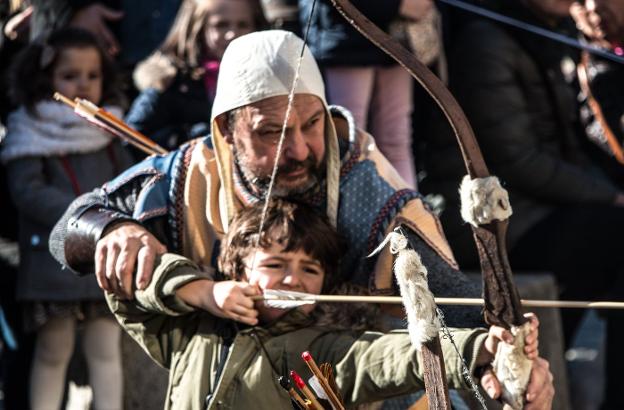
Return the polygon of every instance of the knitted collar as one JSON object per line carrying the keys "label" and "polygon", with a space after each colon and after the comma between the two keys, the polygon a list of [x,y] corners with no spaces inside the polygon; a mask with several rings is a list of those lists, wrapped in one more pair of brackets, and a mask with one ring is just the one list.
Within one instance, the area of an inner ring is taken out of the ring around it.
{"label": "knitted collar", "polygon": [[[49,157],[96,152],[108,145],[113,137],[107,132],[96,127],[74,113],[72,109],[60,103],[52,101],[45,101],[36,104],[33,114],[23,106],[10,114],[7,123],[7,136],[2,142],[1,160],[5,163],[12,160],[28,157]],[[106,107],[113,115],[121,115],[121,110],[117,107]]]}

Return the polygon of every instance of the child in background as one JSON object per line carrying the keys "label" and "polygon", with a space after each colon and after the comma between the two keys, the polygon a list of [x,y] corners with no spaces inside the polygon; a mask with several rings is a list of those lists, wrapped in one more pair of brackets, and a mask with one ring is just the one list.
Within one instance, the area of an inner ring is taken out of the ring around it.
{"label": "child in background", "polygon": [[167,37],[160,48],[143,62],[138,65],[134,73],[135,86],[142,92],[132,104],[126,119],[129,125],[148,136],[167,149],[173,149],[190,139],[209,133],[209,121],[212,103],[216,89],[216,82],[220,60],[229,42],[238,37],[261,28],[265,25],[261,9],[258,0],[185,0],[182,4],[175,21]]}
{"label": "child in background", "polygon": [[38,332],[30,382],[30,403],[32,409],[59,409],[63,397],[66,369],[73,351],[77,322],[84,321],[83,347],[89,370],[89,378],[93,388],[95,409],[120,409],[122,396],[120,330],[106,308],[101,290],[92,276],[78,278],[66,271],[53,259],[48,250],[48,234],[70,203],[79,195],[101,185],[131,165],[130,156],[108,133],[95,127],[73,113],[72,109],[52,99],[53,91],[59,91],[71,99],[78,97],[103,105],[115,115],[121,115],[121,108],[112,104],[117,103],[115,73],[111,64],[93,36],[87,32],[76,29],[66,29],[53,34],[44,44],[34,42],[20,54],[12,67],[11,96],[19,108],[8,116],[6,138],[3,142],[0,158],[7,166],[10,193],[19,213],[19,241],[21,258],[17,288],[17,298],[25,302],[25,328]]}
{"label": "child in background", "polygon": [[[325,310],[306,305],[290,311],[267,307],[261,302],[254,302],[250,296],[260,295],[265,288],[318,294],[333,289],[340,281],[338,264],[345,247],[326,219],[307,206],[275,200],[268,209],[263,235],[258,239],[263,203],[242,210],[235,218],[221,244],[219,265],[229,287],[239,287],[245,297],[232,297],[226,302],[235,304],[241,317],[257,316],[256,326],[251,327],[212,315],[214,308],[210,296],[215,282],[208,281],[195,264],[180,255],[164,254],[157,263],[153,278],[146,290],[136,291],[134,300],[122,300],[112,294],[107,294],[109,305],[126,331],[161,365],[171,370],[165,409],[231,408],[236,409],[290,409],[289,395],[277,384],[282,372],[292,369],[303,375],[309,374],[300,356],[303,351],[309,350],[318,363],[329,362],[334,368],[337,384],[347,407],[423,389],[422,368],[416,349],[411,345],[407,332],[380,333],[366,332],[343,320],[340,325],[324,319]],[[454,337],[470,368],[476,372],[489,363],[503,334],[501,328],[493,328],[488,335],[484,329],[454,331]],[[465,388],[458,360],[447,341],[442,339],[450,387]],[[532,358],[537,358],[537,322],[527,339],[526,353]],[[230,296],[242,294],[232,291]]]}

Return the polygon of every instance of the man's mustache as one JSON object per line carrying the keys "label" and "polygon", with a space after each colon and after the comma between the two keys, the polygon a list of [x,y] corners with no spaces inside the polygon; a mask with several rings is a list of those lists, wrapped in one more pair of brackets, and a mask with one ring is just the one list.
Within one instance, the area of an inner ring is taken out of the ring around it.
{"label": "man's mustache", "polygon": [[278,174],[286,174],[304,169],[306,169],[312,172],[316,169],[316,161],[313,156],[309,155],[305,160],[301,161],[294,160],[290,159],[284,164],[280,165],[278,168]]}

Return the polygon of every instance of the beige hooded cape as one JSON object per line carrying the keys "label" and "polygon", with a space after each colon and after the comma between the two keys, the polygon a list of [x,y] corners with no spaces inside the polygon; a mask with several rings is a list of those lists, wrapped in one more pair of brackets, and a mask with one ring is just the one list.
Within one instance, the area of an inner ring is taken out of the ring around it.
{"label": "beige hooded cape", "polygon": [[[191,157],[185,187],[185,222],[184,253],[194,260],[207,262],[212,253],[212,244],[216,236],[220,236],[227,228],[228,223],[242,205],[234,192],[232,170],[233,163],[231,148],[225,140],[215,120],[218,116],[240,107],[274,96],[288,96],[291,90],[303,44],[302,40],[292,33],[279,30],[271,30],[252,33],[231,41],[221,61],[216,94],[211,115],[213,152],[203,144],[197,144]],[[325,127],[326,131],[327,179],[328,217],[335,226],[338,211],[339,155],[336,132],[327,107],[323,80],[319,69],[309,50],[306,46],[295,90],[297,94],[310,94],[318,97],[323,103],[327,112]],[[215,170],[220,177],[215,179]]]}
{"label": "beige hooded cape", "polygon": [[[232,151],[215,122],[215,118],[233,109],[274,96],[287,96],[290,92],[303,44],[302,40],[289,32],[274,30],[253,33],[234,40],[227,49],[221,63],[216,96],[211,117],[213,150],[202,143],[197,143],[188,156],[188,169],[185,182],[184,197],[184,223],[183,254],[208,269],[212,264],[215,240],[227,230],[228,223],[243,204],[236,196],[232,173]],[[336,127],[340,128],[342,136],[348,134],[349,130],[344,121],[335,122],[329,112],[325,98],[324,86],[320,71],[310,52],[306,46],[300,70],[300,75],[294,92],[315,95],[322,101],[327,111],[326,119],[327,191],[327,213],[331,222],[336,224],[338,209],[340,162]],[[438,220],[426,208],[418,197],[403,206],[388,231],[398,222],[407,223],[445,260],[452,266],[457,267]],[[356,138],[362,148],[357,161],[369,160],[374,163],[380,176],[397,191],[408,187],[378,150],[371,136],[358,130]],[[373,289],[389,291],[392,287],[392,255],[385,250],[380,255],[375,265],[375,277]]]}

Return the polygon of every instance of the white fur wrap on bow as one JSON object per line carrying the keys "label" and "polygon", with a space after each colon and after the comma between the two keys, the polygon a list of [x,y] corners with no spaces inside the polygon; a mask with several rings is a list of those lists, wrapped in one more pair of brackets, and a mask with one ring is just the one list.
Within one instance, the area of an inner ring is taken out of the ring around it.
{"label": "white fur wrap on bow", "polygon": [[512,209],[509,200],[508,192],[502,187],[497,177],[493,176],[482,178],[471,179],[467,174],[463,179],[460,187],[461,211],[461,215],[464,221],[476,227],[497,220],[503,221],[509,218],[512,214]]}
{"label": "white fur wrap on bow", "polygon": [[524,352],[525,342],[526,337],[531,330],[529,321],[520,326],[513,326],[510,330],[514,338],[514,344],[499,343],[495,359],[492,365],[494,372],[501,384],[502,390],[502,397],[504,404],[504,410],[521,410],[524,405],[524,398],[530,377],[533,362],[528,358]]}
{"label": "white fur wrap on bow", "polygon": [[398,282],[403,303],[406,310],[408,323],[408,331],[413,345],[420,351],[423,344],[438,336],[440,324],[436,311],[436,306],[433,295],[428,286],[427,275],[427,270],[416,251],[408,247],[408,239],[396,229],[388,235],[385,239],[370,256],[379,252],[389,241],[391,253],[396,255],[394,266],[394,272]]}

